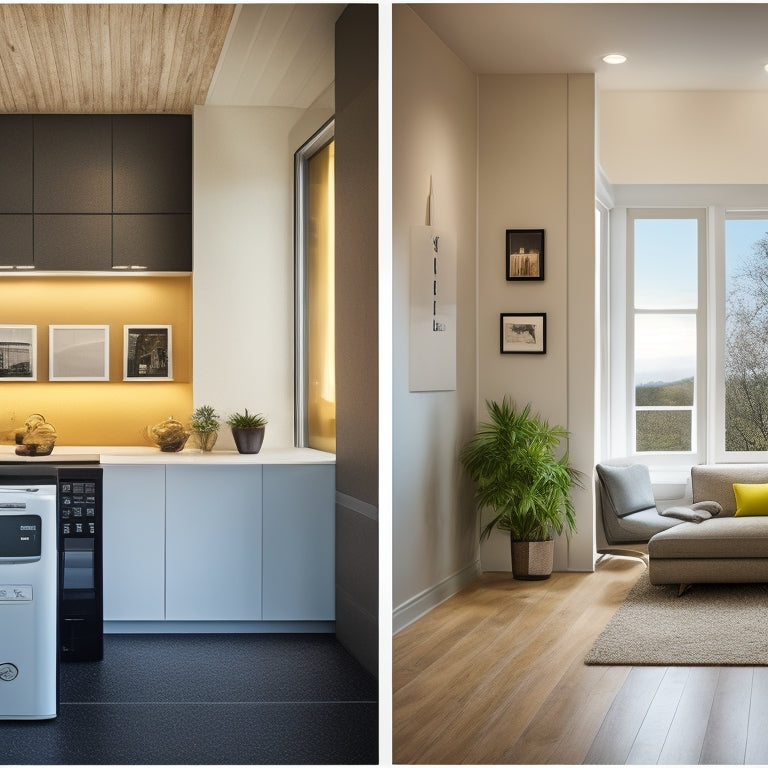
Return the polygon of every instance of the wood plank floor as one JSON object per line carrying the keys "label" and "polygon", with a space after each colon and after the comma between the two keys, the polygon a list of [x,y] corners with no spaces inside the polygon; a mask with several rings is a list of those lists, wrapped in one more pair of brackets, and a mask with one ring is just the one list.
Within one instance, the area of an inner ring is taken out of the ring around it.
{"label": "wood plank floor", "polygon": [[627,667],[585,666],[583,657],[645,568],[640,561],[610,557],[592,574],[557,573],[543,582],[514,581],[509,574],[489,573],[393,637],[393,760],[398,764],[768,764],[768,667]]}

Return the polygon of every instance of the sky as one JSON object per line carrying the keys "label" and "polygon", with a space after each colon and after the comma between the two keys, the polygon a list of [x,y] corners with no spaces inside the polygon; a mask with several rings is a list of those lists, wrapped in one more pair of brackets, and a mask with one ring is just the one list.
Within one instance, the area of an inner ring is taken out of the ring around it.
{"label": "sky", "polygon": [[[697,307],[697,221],[693,219],[636,219],[635,224],[635,307],[639,309],[658,309],[673,308],[682,312],[660,315],[650,314],[637,316],[635,331],[635,384],[662,381],[674,381],[694,375],[696,336],[694,316],[684,312]],[[732,275],[744,257],[751,254],[754,243],[768,233],[768,216],[764,219],[727,219],[726,224],[726,267],[728,275]]]}

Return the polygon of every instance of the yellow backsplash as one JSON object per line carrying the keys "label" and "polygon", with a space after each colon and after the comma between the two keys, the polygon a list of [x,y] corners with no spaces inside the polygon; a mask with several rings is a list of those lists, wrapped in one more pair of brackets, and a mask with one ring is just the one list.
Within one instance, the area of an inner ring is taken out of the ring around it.
{"label": "yellow backsplash", "polygon": [[[12,442],[12,431],[22,428],[29,413],[40,413],[55,427],[58,435],[57,445],[87,446],[140,445],[149,444],[142,432],[145,427],[172,416],[187,424],[193,409],[192,373],[192,278],[188,275],[166,277],[162,276],[91,277],[79,276],[60,276],[0,277],[0,325],[37,325],[37,381],[0,381],[0,442]],[[109,382],[48,382],[49,324],[108,324],[110,328],[109,349]],[[173,381],[123,381],[123,325],[172,325]]]}

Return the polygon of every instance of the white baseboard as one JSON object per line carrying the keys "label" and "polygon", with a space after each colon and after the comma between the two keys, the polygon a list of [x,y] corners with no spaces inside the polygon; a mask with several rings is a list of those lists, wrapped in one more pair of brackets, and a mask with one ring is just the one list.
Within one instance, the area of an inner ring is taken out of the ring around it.
{"label": "white baseboard", "polygon": [[477,579],[481,573],[479,560],[475,560],[472,564],[408,600],[393,610],[393,635],[397,633]]}

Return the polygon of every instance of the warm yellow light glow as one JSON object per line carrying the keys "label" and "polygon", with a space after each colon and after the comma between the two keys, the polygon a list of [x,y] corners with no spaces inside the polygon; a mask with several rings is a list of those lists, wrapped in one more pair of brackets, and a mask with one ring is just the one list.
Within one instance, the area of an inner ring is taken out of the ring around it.
{"label": "warm yellow light glow", "polygon": [[[57,445],[79,446],[144,445],[143,428],[172,416],[186,422],[191,414],[193,401],[191,375],[192,335],[192,284],[190,276],[154,277],[146,275],[135,279],[112,277],[37,276],[0,278],[0,324],[37,325],[37,381],[0,381],[0,442],[10,442],[9,433],[21,425],[30,413],[42,413],[58,431]],[[48,326],[62,324],[110,324],[110,382],[48,382]],[[173,326],[173,382],[123,382],[123,328],[124,324]]]}
{"label": "warm yellow light glow", "polygon": [[335,222],[334,199],[334,142],[309,159],[309,233],[307,267],[308,281],[308,395],[309,447],[332,452],[336,449],[335,341]]}

